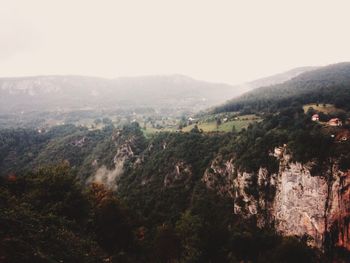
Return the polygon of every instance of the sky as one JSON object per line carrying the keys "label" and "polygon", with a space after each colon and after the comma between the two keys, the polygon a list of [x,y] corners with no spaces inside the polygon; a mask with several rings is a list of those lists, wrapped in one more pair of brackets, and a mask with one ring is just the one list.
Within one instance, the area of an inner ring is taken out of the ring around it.
{"label": "sky", "polygon": [[350,1],[346,0],[206,0],[109,0],[0,0],[0,77],[59,74],[82,75],[106,77],[175,74],[182,74],[203,80],[236,84],[281,72],[300,66],[313,66],[324,65],[350,60],[350,36],[349,32],[350,20]]}

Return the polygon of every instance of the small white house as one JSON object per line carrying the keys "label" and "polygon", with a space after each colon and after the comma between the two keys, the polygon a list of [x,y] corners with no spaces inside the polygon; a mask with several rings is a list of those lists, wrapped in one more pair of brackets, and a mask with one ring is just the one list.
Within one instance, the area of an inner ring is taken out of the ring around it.
{"label": "small white house", "polygon": [[313,121],[319,121],[319,115],[318,114],[314,114],[311,119]]}

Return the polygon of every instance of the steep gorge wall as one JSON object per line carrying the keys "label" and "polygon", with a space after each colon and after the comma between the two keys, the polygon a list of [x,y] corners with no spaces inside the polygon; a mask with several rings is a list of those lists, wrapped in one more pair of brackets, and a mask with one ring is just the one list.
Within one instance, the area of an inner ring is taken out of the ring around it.
{"label": "steep gorge wall", "polygon": [[333,169],[333,180],[330,188],[329,199],[329,204],[327,209],[326,224],[326,246],[332,246],[332,244],[337,244],[338,246],[350,251],[350,171],[344,172],[339,171],[338,169]]}
{"label": "steep gorge wall", "polygon": [[[284,235],[295,235],[300,236],[307,235],[312,238],[310,242],[314,246],[325,249],[337,246],[350,250],[350,172],[345,173],[339,170],[336,164],[332,164],[324,173],[317,176],[311,176],[311,165],[304,165],[300,163],[291,161],[291,156],[284,151],[278,157],[280,162],[278,174],[271,174],[265,169],[261,168],[256,174],[239,171],[235,168],[233,159],[228,161],[221,166],[216,158],[210,167],[202,177],[208,188],[216,189],[220,194],[231,196],[234,201],[234,212],[245,217],[256,216],[260,225],[267,224],[273,224],[277,231]],[[259,191],[252,191],[254,187]]]}
{"label": "steep gorge wall", "polygon": [[[291,156],[285,147],[281,147],[279,151],[275,152],[275,156],[279,161],[279,169],[275,174],[261,167],[256,173],[250,173],[237,169],[234,158],[227,160],[222,156],[217,156],[203,175],[202,180],[208,188],[213,189],[223,196],[231,198],[233,202],[233,212],[247,218],[254,216],[260,226],[273,225],[277,231],[284,235],[310,236],[312,245],[325,249],[332,249],[335,245],[350,251],[350,171],[344,172],[338,169],[335,161],[322,173],[315,176],[311,175],[312,164],[303,164],[291,161]],[[109,183],[113,181],[112,186],[117,186],[117,179],[123,170],[127,160],[131,160],[135,167],[144,162],[144,156],[135,156],[133,148],[135,138],[131,137],[116,146],[117,152],[114,159],[115,170],[105,172],[98,178]],[[185,184],[192,176],[192,166],[182,160],[173,160],[174,167],[164,174],[163,187],[167,188],[180,183]],[[153,178],[143,178],[140,184],[145,185]],[[162,145],[162,149],[166,149],[166,145]]]}
{"label": "steep gorge wall", "polygon": [[311,176],[310,167],[297,163],[289,162],[290,156],[284,156],[280,161],[280,168],[277,178],[276,189],[276,193],[273,204],[272,214],[275,220],[275,228],[282,233],[286,235],[293,235],[302,236],[306,234],[313,238],[312,243],[319,248],[323,246],[326,224],[325,226],[327,212],[328,192],[328,186],[327,179],[323,176]]}

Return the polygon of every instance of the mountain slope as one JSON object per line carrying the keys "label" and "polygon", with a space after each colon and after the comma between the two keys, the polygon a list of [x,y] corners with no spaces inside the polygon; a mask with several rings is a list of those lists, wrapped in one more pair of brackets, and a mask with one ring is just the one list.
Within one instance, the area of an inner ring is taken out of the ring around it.
{"label": "mountain slope", "polygon": [[254,89],[262,87],[274,85],[283,83],[303,73],[317,69],[317,67],[313,67],[309,66],[310,67],[299,67],[280,73],[270,76],[262,78],[257,79],[237,86],[235,87],[243,92],[247,92]]}
{"label": "mountain slope", "polygon": [[234,99],[215,109],[216,112],[231,111],[242,111],[244,110],[257,112],[258,111],[275,111],[283,107],[289,106],[296,103],[303,104],[315,102],[336,104],[340,107],[349,107],[347,102],[350,97],[350,63],[341,63],[327,66],[303,73],[292,79],[283,83],[275,85],[258,88],[244,94],[239,97]]}

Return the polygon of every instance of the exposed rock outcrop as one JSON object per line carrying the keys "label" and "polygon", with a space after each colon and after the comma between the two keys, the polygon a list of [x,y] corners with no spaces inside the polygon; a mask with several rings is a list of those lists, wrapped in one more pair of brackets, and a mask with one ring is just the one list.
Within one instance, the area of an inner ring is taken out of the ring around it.
{"label": "exposed rock outcrop", "polygon": [[310,168],[299,163],[290,163],[282,159],[276,185],[276,193],[273,204],[273,208],[271,212],[274,219],[276,229],[285,235],[295,235],[300,236],[307,235],[313,238],[312,243],[318,247],[322,247],[324,239],[325,225],[326,201],[328,197],[328,189],[327,180],[322,176],[311,176],[310,172]]}
{"label": "exposed rock outcrop", "polygon": [[182,183],[186,182],[191,178],[192,174],[192,170],[191,166],[182,161],[180,161],[176,163],[172,172],[165,175],[163,185],[164,183],[164,187],[170,187],[175,185],[178,183],[182,182]]}
{"label": "exposed rock outcrop", "polygon": [[323,249],[327,249],[337,246],[350,250],[350,171],[346,172],[340,171],[335,162],[330,164],[327,170],[316,176],[311,175],[312,163],[306,164],[291,161],[291,156],[284,146],[275,151],[274,156],[280,161],[278,174],[273,174],[261,167],[256,174],[236,170],[233,160],[223,161],[221,157],[214,160],[202,179],[210,189],[214,189],[220,194],[232,197],[234,205],[234,212],[245,217],[257,216],[258,224],[273,224],[277,231],[284,235],[311,236],[310,244]]}
{"label": "exposed rock outcrop", "polygon": [[132,148],[135,142],[134,136],[124,140],[121,138],[121,134],[122,133],[118,132],[112,137],[116,144],[116,153],[113,159],[114,167],[113,169],[109,169],[104,165],[100,167],[96,170],[95,174],[88,179],[88,183],[92,182],[97,183],[104,184],[108,188],[112,190],[117,190],[118,186],[118,178],[123,174],[125,163],[133,158],[137,159],[134,162],[136,166],[140,161],[135,154]]}
{"label": "exposed rock outcrop", "polygon": [[211,189],[215,189],[221,196],[228,196],[233,198],[235,193],[234,192],[234,177],[235,169],[233,165],[233,161],[232,159],[223,163],[222,156],[218,156],[212,163],[209,169],[206,170],[202,179],[206,186]]}
{"label": "exposed rock outcrop", "polygon": [[330,250],[334,243],[338,246],[350,251],[350,171],[347,171],[346,173],[339,171],[336,166],[333,170],[333,175],[331,184],[330,189],[325,225],[326,225],[326,240],[325,244]]}

